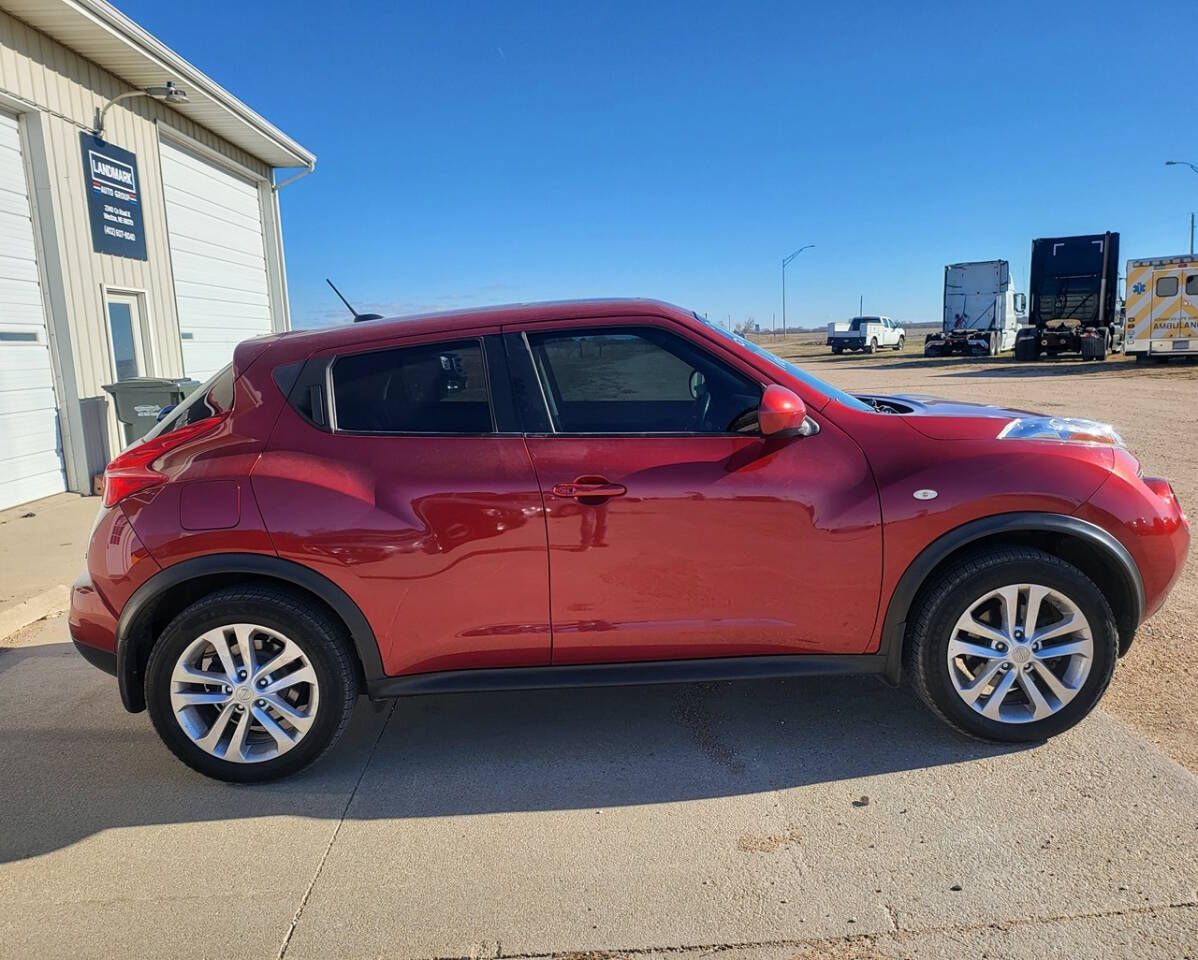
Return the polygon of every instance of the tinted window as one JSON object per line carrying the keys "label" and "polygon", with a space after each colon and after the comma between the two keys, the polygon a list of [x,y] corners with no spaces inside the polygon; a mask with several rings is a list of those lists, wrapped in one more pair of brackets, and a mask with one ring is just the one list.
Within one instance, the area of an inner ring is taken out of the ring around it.
{"label": "tinted window", "polygon": [[1187,295],[1198,295],[1198,274],[1190,275],[1186,278],[1185,291]]}
{"label": "tinted window", "polygon": [[336,427],[341,430],[383,433],[479,434],[492,432],[493,425],[481,345],[475,340],[385,350],[342,357],[335,361],[332,374]]}
{"label": "tinted window", "polygon": [[684,339],[655,328],[609,328],[602,331],[573,331],[528,335],[555,430],[568,433],[716,433],[755,431],[761,387]]}
{"label": "tinted window", "polygon": [[234,400],[234,378],[231,364],[214,374],[207,382],[194,391],[146,435],[150,437],[157,436],[186,425],[231,411]]}
{"label": "tinted window", "polygon": [[1175,276],[1163,276],[1156,279],[1155,290],[1156,296],[1164,298],[1174,296],[1178,293],[1179,287],[1179,279]]}

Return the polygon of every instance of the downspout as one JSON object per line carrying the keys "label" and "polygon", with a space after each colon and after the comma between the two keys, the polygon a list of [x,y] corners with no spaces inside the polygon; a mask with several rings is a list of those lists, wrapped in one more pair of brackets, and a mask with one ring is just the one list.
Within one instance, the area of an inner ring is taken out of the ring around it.
{"label": "downspout", "polygon": [[283,302],[284,329],[291,329],[289,296],[287,282],[285,256],[278,195],[280,190],[315,171],[314,161],[303,170],[281,182],[271,184],[271,195],[273,211],[275,242],[280,280],[280,289]]}

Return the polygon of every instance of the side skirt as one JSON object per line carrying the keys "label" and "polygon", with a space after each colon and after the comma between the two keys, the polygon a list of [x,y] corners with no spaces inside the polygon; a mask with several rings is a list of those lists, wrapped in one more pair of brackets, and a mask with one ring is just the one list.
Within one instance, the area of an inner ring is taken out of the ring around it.
{"label": "side skirt", "polygon": [[788,655],[718,658],[693,660],[658,661],[446,671],[367,680],[367,694],[372,699],[428,694],[600,686],[634,685],[839,675],[886,675],[889,666],[885,655]]}

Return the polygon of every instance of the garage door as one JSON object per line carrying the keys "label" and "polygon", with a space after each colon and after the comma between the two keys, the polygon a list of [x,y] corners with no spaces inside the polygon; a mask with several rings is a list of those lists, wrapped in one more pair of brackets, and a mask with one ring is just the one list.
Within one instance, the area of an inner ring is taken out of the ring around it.
{"label": "garage door", "polygon": [[34,237],[18,123],[16,117],[0,112],[0,509],[66,490],[45,317],[35,252]]}
{"label": "garage door", "polygon": [[169,242],[186,375],[202,381],[230,361],[235,345],[245,339],[271,332],[271,313],[258,186],[225,167],[163,139],[160,146]]}

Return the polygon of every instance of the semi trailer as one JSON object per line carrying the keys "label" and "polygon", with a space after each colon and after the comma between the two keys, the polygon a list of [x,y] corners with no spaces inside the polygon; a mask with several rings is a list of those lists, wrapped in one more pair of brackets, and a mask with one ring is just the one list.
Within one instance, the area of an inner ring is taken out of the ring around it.
{"label": "semi trailer", "polygon": [[1083,359],[1105,359],[1108,353],[1122,350],[1124,327],[1118,301],[1119,233],[1109,231],[1103,234],[1035,239],[1032,244],[1028,299],[1028,325],[1020,329],[1016,337],[1015,356],[1016,360],[1034,360],[1063,353],[1080,353]]}
{"label": "semi trailer", "polygon": [[1026,300],[1023,293],[1015,293],[1006,259],[952,264],[945,266],[943,297],[942,330],[925,337],[924,356],[939,356],[953,353],[994,355],[1013,348],[1018,330],[1024,321]]}

